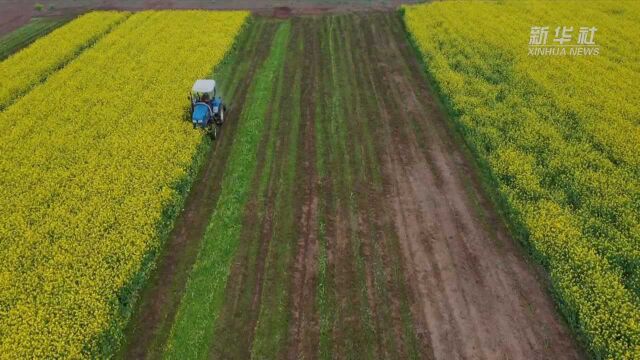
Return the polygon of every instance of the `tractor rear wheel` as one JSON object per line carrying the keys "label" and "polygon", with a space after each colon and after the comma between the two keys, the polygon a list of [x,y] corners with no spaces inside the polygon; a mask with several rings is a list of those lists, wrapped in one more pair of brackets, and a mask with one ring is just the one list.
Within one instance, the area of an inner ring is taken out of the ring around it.
{"label": "tractor rear wheel", "polygon": [[217,136],[218,128],[216,124],[212,124],[212,126],[210,130],[210,135],[213,140],[216,140],[217,138]]}

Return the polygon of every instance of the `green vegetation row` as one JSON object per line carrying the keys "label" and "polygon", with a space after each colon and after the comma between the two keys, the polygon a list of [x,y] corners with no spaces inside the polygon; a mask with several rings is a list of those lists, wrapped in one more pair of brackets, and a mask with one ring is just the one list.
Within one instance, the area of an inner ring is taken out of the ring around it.
{"label": "green vegetation row", "polygon": [[111,355],[116,349],[140,286],[145,280],[182,204],[209,143],[184,120],[185,98],[195,79],[206,76],[222,60],[248,15],[243,12],[179,11],[149,11],[134,14],[89,49],[0,114],[0,308],[0,358],[103,358]]}
{"label": "green vegetation row", "polygon": [[[599,358],[640,358],[640,158],[640,87],[640,67],[638,62],[640,27],[640,4],[635,2],[541,2],[527,1],[471,2],[463,1],[404,7],[404,14],[407,27],[424,60],[428,72],[464,137],[495,184],[516,231],[549,272],[553,289],[562,311],[592,354]],[[602,48],[599,56],[528,56],[527,47],[532,26],[550,26],[548,40],[551,45],[556,26],[574,27],[574,43],[580,26],[597,27],[595,40]]]}
{"label": "green vegetation row", "polygon": [[95,12],[84,15],[70,22],[66,25],[56,30],[0,63],[0,110],[4,109],[34,86],[42,81],[48,76],[59,69],[102,36],[130,15],[126,12],[110,12]]}
{"label": "green vegetation row", "polygon": [[48,18],[43,17],[39,18],[33,18],[28,23],[13,31],[5,35],[0,38],[0,62],[14,53],[32,43],[38,38],[47,34],[68,21],[68,19],[54,18]]}
{"label": "green vegetation row", "polygon": [[194,359],[207,358],[213,336],[214,326],[221,305],[232,260],[239,242],[243,215],[249,192],[252,179],[257,166],[258,145],[263,134],[264,121],[274,89],[274,79],[282,67],[290,32],[290,24],[286,22],[280,25],[275,35],[269,56],[258,70],[248,94],[241,114],[229,157],[224,173],[218,201],[204,237],[202,246],[192,270],[166,346],[165,357],[180,359],[187,358]]}

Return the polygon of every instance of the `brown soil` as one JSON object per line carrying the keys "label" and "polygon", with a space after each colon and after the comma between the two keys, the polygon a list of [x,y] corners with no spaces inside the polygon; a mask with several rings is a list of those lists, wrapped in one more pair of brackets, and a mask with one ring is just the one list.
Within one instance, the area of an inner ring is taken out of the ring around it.
{"label": "brown soil", "polygon": [[291,16],[293,10],[289,7],[275,7],[273,10],[273,17],[279,18],[281,19],[285,19]]}
{"label": "brown soil", "polygon": [[31,18],[34,11],[33,3],[29,1],[19,0],[0,0],[0,36],[10,32],[27,23]]}
{"label": "brown soil", "polygon": [[227,101],[228,110],[226,120],[219,137],[209,151],[204,165],[193,185],[186,202],[185,208],[176,221],[175,226],[158,261],[157,267],[142,294],[142,300],[135,315],[131,320],[127,332],[127,343],[123,346],[120,358],[138,358],[159,357],[170,328],[188,277],[188,272],[194,263],[200,243],[219,194],[218,190],[236,129],[239,116],[255,70],[265,58],[269,51],[268,45],[273,33],[267,30],[260,34],[261,39],[256,46],[243,47],[223,71],[217,72],[217,79],[222,88],[222,93]]}

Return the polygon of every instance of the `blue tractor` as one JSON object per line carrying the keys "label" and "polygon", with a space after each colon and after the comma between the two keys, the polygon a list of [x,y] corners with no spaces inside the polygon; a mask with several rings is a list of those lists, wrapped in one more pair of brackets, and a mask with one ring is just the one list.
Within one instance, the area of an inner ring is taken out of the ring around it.
{"label": "blue tractor", "polygon": [[190,95],[191,107],[191,117],[194,129],[196,128],[204,130],[215,140],[218,135],[219,129],[224,122],[224,116],[226,111],[226,107],[223,103],[221,97],[216,97],[216,85],[215,80],[205,79],[207,80],[197,80],[194,84]]}

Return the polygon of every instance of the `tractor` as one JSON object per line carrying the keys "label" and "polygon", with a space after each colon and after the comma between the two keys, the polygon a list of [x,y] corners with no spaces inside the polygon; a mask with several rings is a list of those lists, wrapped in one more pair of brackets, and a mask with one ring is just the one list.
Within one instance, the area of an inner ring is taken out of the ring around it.
{"label": "tractor", "polygon": [[217,138],[220,128],[224,122],[224,116],[226,111],[226,107],[223,103],[221,97],[216,97],[216,84],[215,80],[205,79],[203,80],[197,80],[194,84],[189,98],[191,103],[191,117],[194,129],[201,129],[210,135],[213,139]]}

